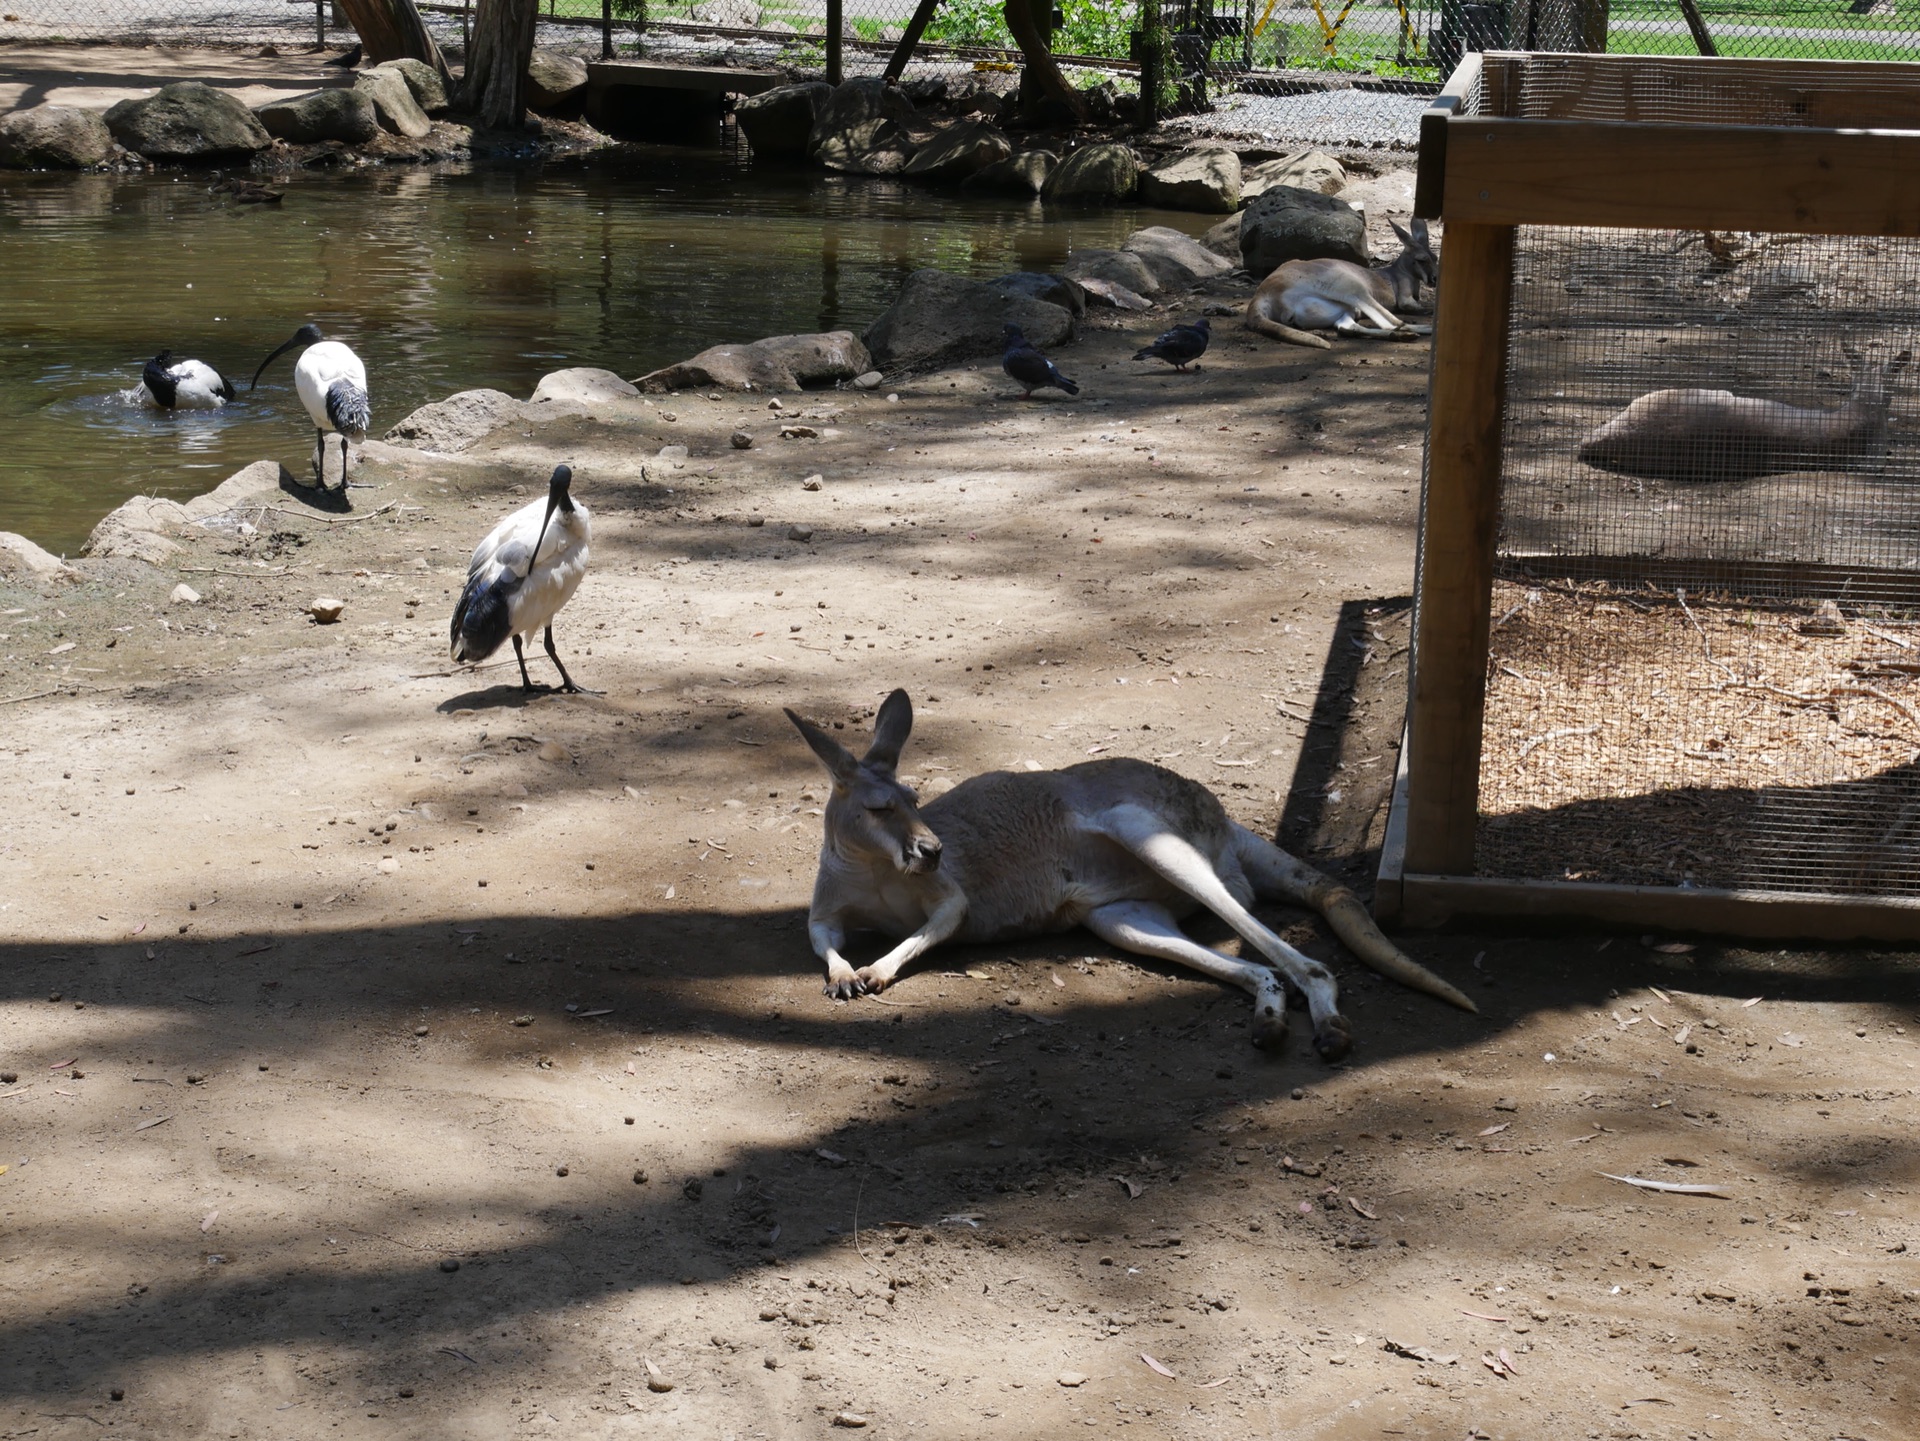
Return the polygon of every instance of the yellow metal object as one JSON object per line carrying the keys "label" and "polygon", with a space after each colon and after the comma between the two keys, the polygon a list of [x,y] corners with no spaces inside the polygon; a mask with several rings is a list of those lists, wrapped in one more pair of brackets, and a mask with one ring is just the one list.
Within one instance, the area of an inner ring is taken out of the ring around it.
{"label": "yellow metal object", "polygon": [[1270,22],[1279,0],[1268,0],[1265,10],[1253,29],[1253,37],[1259,37]]}

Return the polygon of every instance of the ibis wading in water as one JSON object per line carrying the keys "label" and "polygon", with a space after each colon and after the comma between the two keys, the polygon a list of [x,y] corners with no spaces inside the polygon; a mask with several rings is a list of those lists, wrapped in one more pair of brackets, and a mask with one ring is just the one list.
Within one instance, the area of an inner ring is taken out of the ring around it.
{"label": "ibis wading in water", "polygon": [[262,362],[249,388],[256,386],[261,374],[280,355],[298,346],[308,347],[295,364],[296,393],[316,426],[315,477],[324,486],[324,435],[331,430],[341,436],[341,490],[347,489],[348,439],[364,439],[371,417],[365,367],[351,349],[339,342],[326,340],[316,325],[308,323]]}
{"label": "ibis wading in water", "polygon": [[544,628],[544,647],[558,670],[566,692],[580,691],[561,663],[554,644],[551,620],[573,595],[587,570],[590,533],[590,512],[570,498],[571,469],[561,464],[552,473],[548,496],[523,507],[501,521],[476,548],[470,560],[469,575],[451,622],[451,657],[456,662],[481,663],[510,637],[526,691],[537,690],[525,666],[522,638]]}
{"label": "ibis wading in water", "polygon": [[163,409],[215,409],[235,398],[236,393],[231,381],[210,365],[196,359],[177,359],[170,350],[163,350],[144,364],[142,385],[153,403]]}

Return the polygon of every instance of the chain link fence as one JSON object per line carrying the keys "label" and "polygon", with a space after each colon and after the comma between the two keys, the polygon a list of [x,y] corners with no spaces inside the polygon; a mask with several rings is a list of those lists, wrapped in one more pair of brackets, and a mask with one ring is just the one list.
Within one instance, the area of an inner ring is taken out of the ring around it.
{"label": "chain link fence", "polygon": [[[1159,0],[1172,49],[1178,132],[1347,148],[1413,149],[1423,101],[1468,50],[1524,49],[1870,60],[1920,60],[1920,8],[1897,9],[1895,0],[1306,0]],[[540,0],[539,45],[595,59],[609,45],[616,56],[780,71],[789,78],[819,78],[827,68],[827,0],[610,0]],[[354,34],[327,0],[0,0],[0,43],[69,41],[231,45],[351,45]],[[1003,92],[1016,84],[1020,58],[1006,24],[1002,0],[943,0],[928,24],[905,78]],[[1138,91],[1140,0],[1056,0],[1052,43],[1063,68],[1078,85],[1109,83],[1117,94]],[[841,65],[845,75],[881,74],[910,23],[916,0],[842,0]],[[457,63],[473,18],[470,1],[429,0],[419,6],[438,43]]]}

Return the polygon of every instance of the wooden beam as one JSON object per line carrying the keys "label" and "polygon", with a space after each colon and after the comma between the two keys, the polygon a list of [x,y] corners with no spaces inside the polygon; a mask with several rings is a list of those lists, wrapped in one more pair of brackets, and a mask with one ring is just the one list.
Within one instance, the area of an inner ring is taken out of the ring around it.
{"label": "wooden beam", "polygon": [[920,0],[884,72],[884,83],[889,86],[896,85],[910,62],[911,57],[941,0]]}
{"label": "wooden beam", "polygon": [[1903,119],[1920,115],[1920,67],[1908,62],[1831,61],[1491,52],[1484,57],[1486,80],[1480,114],[1541,120],[1566,119],[1848,128],[1899,127]]}
{"label": "wooden beam", "polygon": [[843,0],[826,0],[825,10],[826,40],[825,79],[828,84],[837,86],[844,81],[843,56],[844,11]]}
{"label": "wooden beam", "polygon": [[1920,898],[1794,893],[1432,875],[1408,872],[1402,875],[1400,924],[1430,928],[1460,917],[1505,917],[1578,919],[1640,930],[1653,928],[1770,939],[1866,940],[1912,942],[1920,939]]}
{"label": "wooden beam", "polygon": [[1478,53],[1467,53],[1448,78],[1441,91],[1422,113],[1413,212],[1416,217],[1430,220],[1442,217],[1447,143],[1450,122],[1459,115],[1471,113],[1467,108],[1480,86],[1484,58]]}
{"label": "wooden beam", "polygon": [[1409,871],[1463,875],[1472,873],[1501,461],[1501,445],[1514,238],[1510,227],[1458,223],[1449,217],[1445,242],[1445,281],[1438,298],[1430,390],[1428,459],[1419,554],[1418,602],[1409,709],[1406,866]]}
{"label": "wooden beam", "polygon": [[1750,601],[1760,599],[1805,604],[1810,600],[1832,598],[1848,603],[1920,606],[1920,572],[1907,568],[1815,562],[1642,555],[1531,553],[1510,551],[1499,555],[1496,572],[1499,578],[1522,583],[1602,581],[1629,588],[1650,586],[1670,594],[1679,587],[1697,598],[1718,593]]}
{"label": "wooden beam", "polygon": [[1523,224],[1889,236],[1920,236],[1920,188],[1911,181],[1920,171],[1920,131],[1835,131],[1780,127],[1461,118],[1449,124],[1444,218],[1450,224],[1509,226]]}

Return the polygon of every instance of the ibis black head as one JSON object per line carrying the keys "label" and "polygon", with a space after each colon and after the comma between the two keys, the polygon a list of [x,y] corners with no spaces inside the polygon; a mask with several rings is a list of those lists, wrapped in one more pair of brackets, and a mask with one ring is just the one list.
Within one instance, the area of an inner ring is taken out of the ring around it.
{"label": "ibis black head", "polygon": [[249,386],[250,391],[255,387],[260,376],[271,362],[289,350],[296,347],[320,343],[324,337],[318,326],[310,322],[301,327],[293,337],[279,347],[262,362]]}
{"label": "ibis black head", "polygon": [[550,478],[549,495],[549,514],[554,507],[569,514],[573,509],[569,491],[572,478],[571,468],[566,464],[557,465]]}

